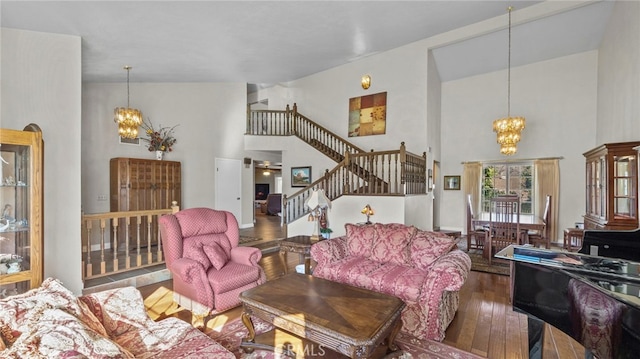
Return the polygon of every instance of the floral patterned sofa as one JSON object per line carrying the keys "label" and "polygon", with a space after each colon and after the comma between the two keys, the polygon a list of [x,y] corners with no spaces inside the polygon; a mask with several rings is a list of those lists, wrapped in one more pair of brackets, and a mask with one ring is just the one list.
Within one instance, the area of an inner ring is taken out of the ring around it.
{"label": "floral patterned sofa", "polygon": [[315,243],[311,249],[311,256],[317,263],[312,275],[319,277],[396,296],[405,302],[406,306],[402,314],[402,331],[420,339],[443,341],[446,329],[455,316],[459,303],[459,291],[466,280],[471,266],[471,261],[468,255],[456,247],[456,242],[450,237],[442,233],[419,230],[415,227],[402,224],[377,224],[363,225],[345,224],[347,235]]}
{"label": "floral patterned sofa", "polygon": [[176,318],[167,318],[157,322],[150,319],[146,312],[143,300],[139,291],[132,287],[119,288],[82,296],[77,298],[57,280],[49,278],[39,287],[27,292],[0,300],[0,358],[170,358],[236,358],[233,354],[188,323]]}

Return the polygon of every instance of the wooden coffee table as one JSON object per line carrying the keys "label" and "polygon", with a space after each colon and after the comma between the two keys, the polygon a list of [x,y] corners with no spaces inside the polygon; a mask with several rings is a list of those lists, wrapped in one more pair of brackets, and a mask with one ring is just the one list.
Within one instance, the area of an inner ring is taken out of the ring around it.
{"label": "wooden coffee table", "polygon": [[[364,358],[383,357],[388,352],[397,350],[394,340],[401,327],[401,312],[405,305],[401,300],[395,297],[303,274],[289,274],[244,292],[239,296],[244,308],[242,319],[249,332],[249,337],[242,340],[241,347],[249,353],[255,348],[267,349],[256,336],[251,317],[252,315],[272,324],[277,328],[317,345],[315,348],[308,348],[306,343],[302,351],[307,353],[295,353],[295,357],[303,357],[310,352],[334,352],[353,358]],[[273,343],[268,349],[274,350],[277,343]],[[274,334],[264,333],[264,335],[274,337]]]}

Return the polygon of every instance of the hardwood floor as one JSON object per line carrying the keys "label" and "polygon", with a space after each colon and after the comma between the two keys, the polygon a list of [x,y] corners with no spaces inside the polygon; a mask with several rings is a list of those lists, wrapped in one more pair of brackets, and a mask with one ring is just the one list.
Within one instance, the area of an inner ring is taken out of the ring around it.
{"label": "hardwood floor", "polygon": [[[514,312],[509,301],[509,277],[472,271],[460,292],[460,304],[456,315],[446,332],[444,343],[487,358],[528,358],[527,320],[524,314]],[[176,308],[171,299],[171,280],[139,288],[144,298],[150,316],[156,320],[169,316],[175,316],[187,321],[192,321],[190,312]],[[546,324],[543,358],[547,359],[562,358],[584,358],[584,348],[565,334]],[[260,262],[269,280],[279,277],[285,272],[277,251],[265,254]],[[264,241],[282,238],[277,236],[278,230],[273,228],[274,223],[273,219],[267,219],[252,229],[253,236],[260,237]],[[241,306],[219,315],[208,321],[206,331],[213,330],[224,321],[241,316]],[[290,272],[295,271],[295,267],[298,263],[298,256],[287,256],[287,267]]]}

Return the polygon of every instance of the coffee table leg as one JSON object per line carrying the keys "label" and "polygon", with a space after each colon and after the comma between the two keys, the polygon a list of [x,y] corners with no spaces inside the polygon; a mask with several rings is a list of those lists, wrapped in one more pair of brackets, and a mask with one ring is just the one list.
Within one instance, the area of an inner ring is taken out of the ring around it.
{"label": "coffee table leg", "polygon": [[[255,330],[250,316],[247,312],[243,312],[241,317],[242,319],[243,324],[245,325],[248,330],[248,337],[242,340],[242,344],[249,343],[253,344],[254,342],[255,344]],[[245,347],[243,348],[246,353],[252,353],[254,349],[250,347]]]}
{"label": "coffee table leg", "polygon": [[287,252],[283,250],[280,250],[279,254],[281,262],[284,268],[284,274],[286,274],[288,273],[287,262]]}
{"label": "coffee table leg", "polygon": [[399,349],[395,342],[395,339],[400,330],[402,326],[402,322],[399,318],[396,325],[390,334],[388,340],[388,349],[391,351],[396,351]]}
{"label": "coffee table leg", "polygon": [[311,259],[310,257],[306,257],[304,262],[305,266],[305,274],[311,274],[310,267]]}

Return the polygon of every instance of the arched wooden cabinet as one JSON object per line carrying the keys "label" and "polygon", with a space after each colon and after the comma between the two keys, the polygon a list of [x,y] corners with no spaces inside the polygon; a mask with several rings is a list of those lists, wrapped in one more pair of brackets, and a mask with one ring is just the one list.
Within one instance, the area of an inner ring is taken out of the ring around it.
{"label": "arched wooden cabinet", "polygon": [[636,147],[640,146],[640,141],[633,142],[615,143],[604,144],[584,153],[586,160],[586,212],[584,216],[585,229],[602,229],[625,230],[638,228],[638,151]]}

